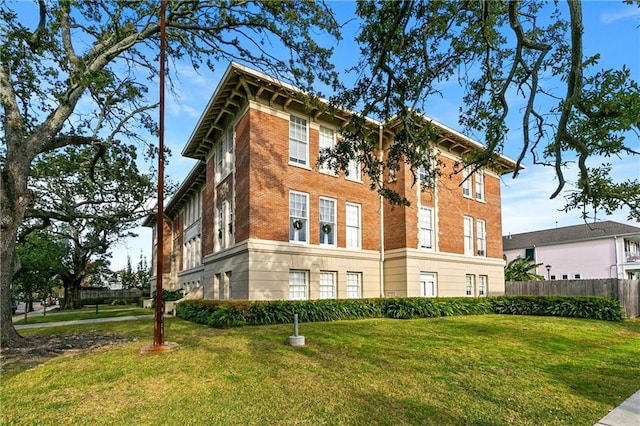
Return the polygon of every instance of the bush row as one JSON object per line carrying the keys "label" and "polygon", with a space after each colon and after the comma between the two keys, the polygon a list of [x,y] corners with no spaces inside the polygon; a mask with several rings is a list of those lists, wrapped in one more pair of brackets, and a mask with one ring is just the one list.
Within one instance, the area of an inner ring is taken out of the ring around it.
{"label": "bush row", "polygon": [[599,297],[580,297],[522,296],[505,296],[486,298],[399,298],[320,300],[298,301],[235,301],[189,300],[177,304],[177,317],[197,323],[222,328],[234,326],[292,323],[296,312],[300,322],[312,322],[372,318],[384,318],[409,319],[458,315],[499,314],[554,316],[620,321],[625,317],[618,300]]}

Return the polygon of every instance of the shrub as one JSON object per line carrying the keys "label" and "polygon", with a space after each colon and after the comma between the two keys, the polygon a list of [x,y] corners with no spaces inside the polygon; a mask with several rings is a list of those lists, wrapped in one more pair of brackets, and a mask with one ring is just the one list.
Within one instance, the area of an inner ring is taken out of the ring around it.
{"label": "shrub", "polygon": [[457,315],[502,314],[557,316],[617,321],[624,319],[624,313],[618,301],[613,299],[593,297],[503,296],[487,298],[404,298],[372,299],[335,299],[292,301],[235,301],[189,300],[178,303],[176,311],[178,317],[194,322],[220,328],[244,325],[260,325],[292,323],[296,312],[300,322],[313,322],[373,318],[411,319]]}

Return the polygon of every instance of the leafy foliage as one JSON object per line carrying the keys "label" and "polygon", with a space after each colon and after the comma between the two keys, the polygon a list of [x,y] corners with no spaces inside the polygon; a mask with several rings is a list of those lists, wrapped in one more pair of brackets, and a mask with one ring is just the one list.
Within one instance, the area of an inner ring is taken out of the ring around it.
{"label": "leafy foliage", "polygon": [[[0,127],[3,137],[0,144],[3,160],[0,169],[0,303],[2,346],[20,340],[11,323],[10,287],[12,278],[18,267],[14,250],[19,228],[23,225],[26,210],[35,201],[27,185],[34,159],[40,155],[49,156],[62,147],[92,146],[95,154],[81,167],[91,170],[106,151],[104,147],[128,149],[117,140],[136,142],[147,147],[147,155],[157,154],[148,139],[158,131],[153,114],[158,105],[148,89],[156,84],[159,72],[157,57],[160,29],[159,2],[143,0],[139,1],[123,1],[0,2],[0,15]],[[325,3],[306,0],[291,2],[247,2],[243,1],[197,2],[178,0],[167,2],[166,31],[169,89],[177,74],[175,64],[182,60],[188,60],[196,70],[203,65],[213,69],[216,61],[238,60],[249,63],[297,86],[311,90],[316,80],[333,87],[338,79],[329,60],[332,50],[321,45],[319,41],[339,38],[338,25]],[[284,60],[273,55],[274,47],[283,48],[289,55]],[[93,242],[100,252],[107,251],[96,236]],[[108,225],[108,221],[99,220],[99,226]],[[123,165],[115,162],[110,166],[119,168]],[[92,186],[92,180],[85,180],[88,187]]]}
{"label": "leafy foliage", "polygon": [[32,232],[24,237],[18,244],[16,248],[21,264],[21,268],[14,278],[12,289],[14,295],[22,293],[27,304],[31,305],[33,297],[45,298],[51,294],[54,288],[59,286],[57,279],[64,271],[62,263],[68,252],[68,242],[56,236],[45,229]]}
{"label": "leafy foliage", "polygon": [[543,276],[535,273],[535,269],[541,266],[543,263],[536,263],[531,259],[518,256],[506,264],[504,270],[505,281],[533,281],[544,280]]}
{"label": "leafy foliage", "polygon": [[[580,173],[574,189],[567,194],[566,209],[582,209],[585,219],[600,211],[608,212],[627,207],[630,219],[640,219],[640,182],[636,179],[618,183],[611,175],[610,164],[600,164],[602,158],[639,155],[638,150],[627,139],[630,133],[640,131],[640,89],[626,68],[618,70],[597,70],[599,56],[584,57],[583,44],[582,2],[520,1],[387,1],[363,0],[358,2],[357,15],[363,21],[357,39],[360,44],[361,60],[353,70],[357,79],[355,86],[346,88],[333,100],[337,105],[363,113],[344,130],[343,139],[328,156],[336,159],[328,163],[343,169],[348,159],[358,157],[379,192],[395,203],[406,204],[406,200],[380,179],[404,162],[410,165],[416,183],[416,172],[423,167],[432,178],[442,171],[433,160],[435,136],[430,120],[422,116],[433,96],[440,96],[443,85],[452,83],[459,85],[464,94],[459,120],[468,133],[484,135],[485,151],[464,156],[464,163],[472,169],[487,167],[502,171],[495,159],[504,152],[508,132],[507,121],[510,116],[523,123],[515,176],[519,175],[520,165],[528,157],[535,163],[553,168],[559,183],[550,198],[558,196],[566,187],[566,171],[574,164]],[[365,115],[396,127],[387,160],[377,158],[377,139],[366,131]],[[456,167],[451,173],[460,173],[462,167]]]}
{"label": "leafy foliage", "polygon": [[34,202],[26,212],[27,222],[23,227],[24,231],[45,227],[60,240],[65,241],[70,249],[62,259],[63,269],[59,276],[65,289],[64,307],[79,307],[79,289],[92,275],[101,272],[108,264],[109,250],[122,238],[132,236],[131,230],[139,219],[149,213],[147,201],[155,192],[153,177],[139,171],[136,162],[136,147],[119,144],[102,145],[96,160],[96,147],[72,146],[40,156],[33,165],[29,185],[34,196]]}
{"label": "leafy foliage", "polygon": [[296,312],[301,322],[315,322],[375,318],[409,319],[463,315],[476,315],[494,313],[505,314],[558,316],[616,321],[624,319],[624,313],[618,301],[613,299],[593,297],[510,296],[508,297],[476,298],[400,298],[378,299],[342,299],[298,301],[239,301],[189,300],[178,303],[176,310],[179,317],[194,322],[220,328],[248,325],[284,324],[292,322]]}

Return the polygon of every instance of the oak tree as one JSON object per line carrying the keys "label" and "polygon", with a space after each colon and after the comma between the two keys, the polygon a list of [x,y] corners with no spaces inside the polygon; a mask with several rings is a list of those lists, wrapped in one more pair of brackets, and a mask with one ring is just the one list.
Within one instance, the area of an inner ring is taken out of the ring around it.
{"label": "oak tree", "polygon": [[[146,0],[131,2],[62,0],[58,1],[35,0],[34,4],[5,1],[0,2],[0,118],[4,156],[0,171],[0,338],[2,346],[20,343],[20,339],[11,322],[10,286],[18,265],[15,248],[17,232],[34,197],[28,188],[30,168],[36,157],[66,146],[89,145],[99,147],[102,142],[111,143],[117,139],[148,141],[148,134],[155,132],[155,96],[149,95],[150,87],[157,87],[160,21],[159,2]],[[178,61],[190,61],[196,68],[202,65],[212,67],[216,61],[241,60],[303,88],[311,89],[317,78],[326,84],[335,84],[335,75],[329,62],[331,50],[320,45],[316,40],[338,37],[338,27],[329,9],[324,3],[312,1],[279,2],[225,1],[188,1],[174,0],[168,2],[166,18],[168,71],[167,78],[170,84],[176,72],[170,65]],[[284,49],[288,57],[283,59],[274,55],[274,48]]]}
{"label": "oak tree", "polygon": [[[361,59],[355,68],[358,77],[353,87],[347,87],[333,101],[339,106],[362,112],[343,130],[343,140],[321,158],[344,170],[354,158],[359,159],[377,190],[396,204],[407,201],[387,187],[381,176],[405,162],[409,164],[416,182],[416,171],[422,168],[434,179],[442,171],[433,159],[436,133],[423,113],[433,97],[440,95],[444,84],[457,84],[464,94],[459,121],[467,132],[484,136],[485,152],[466,155],[451,173],[460,173],[463,168],[498,167],[495,156],[504,152],[510,120],[520,121],[522,128],[515,178],[524,159],[555,169],[558,185],[549,197],[566,196],[566,209],[582,209],[585,219],[595,210],[607,213],[626,207],[629,219],[640,220],[640,183],[637,178],[618,181],[611,176],[610,157],[638,156],[639,152],[634,146],[640,127],[640,90],[627,69],[599,69],[597,56],[584,57],[582,4],[580,0],[557,1],[536,0],[518,1],[388,1],[362,0],[357,4],[357,14],[362,23],[357,39],[360,45]],[[392,125],[396,130],[387,159],[379,159],[377,139],[368,134],[364,122],[365,115]],[[578,169],[578,181],[569,186],[565,177],[567,168],[572,165]],[[640,2],[628,0],[629,7],[639,7]]]}

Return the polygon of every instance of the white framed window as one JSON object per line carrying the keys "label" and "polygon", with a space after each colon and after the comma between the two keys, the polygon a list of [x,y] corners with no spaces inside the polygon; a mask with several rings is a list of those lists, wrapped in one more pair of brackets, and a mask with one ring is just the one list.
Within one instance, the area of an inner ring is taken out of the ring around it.
{"label": "white framed window", "polygon": [[217,146],[216,155],[216,161],[217,159],[216,166],[216,181],[217,181],[221,178],[224,173],[223,174],[224,154],[224,147],[222,141],[220,141]]}
{"label": "white framed window", "polygon": [[479,275],[478,286],[478,295],[479,297],[483,297],[487,296],[488,286],[488,276],[484,275]]}
{"label": "white framed window", "polygon": [[301,165],[308,165],[308,135],[307,120],[292,115],[290,116],[289,135],[289,161],[294,164]]}
{"label": "white framed window", "polygon": [[436,274],[434,273],[420,272],[420,293],[421,297],[437,297],[437,287]]}
{"label": "white framed window", "polygon": [[349,160],[346,177],[349,180],[360,182],[362,181],[360,162],[359,159]]}
{"label": "white framed window", "polygon": [[350,203],[346,203],[346,248],[351,249],[361,249],[361,206],[358,204]]}
{"label": "white framed window", "polygon": [[466,275],[466,293],[465,291],[466,296],[472,297],[475,296],[475,276],[473,275],[468,275],[470,274]]}
{"label": "white framed window", "polygon": [[424,185],[427,185],[429,182],[427,171],[424,166],[420,166],[418,170],[418,174],[419,182]]}
{"label": "white framed window", "polygon": [[319,202],[319,244],[321,245],[336,246],[336,200],[324,197],[320,197]]}
{"label": "white framed window", "polygon": [[225,231],[229,237],[226,239],[227,247],[231,245],[233,241],[233,231],[234,221],[233,202],[229,201],[227,204],[227,218],[226,222]]}
{"label": "white framed window", "polygon": [[482,169],[478,169],[475,173],[475,197],[477,200],[484,201],[485,196],[484,191],[484,172]]}
{"label": "white framed window", "polygon": [[347,272],[346,277],[347,282],[346,285],[347,294],[347,298],[361,298],[361,273]]}
{"label": "white framed window", "polygon": [[426,207],[420,207],[419,214],[419,244],[420,248],[429,249],[434,249],[433,240],[433,209]]}
{"label": "white framed window", "polygon": [[481,219],[476,219],[476,237],[477,255],[486,257],[486,222]]}
{"label": "white framed window", "polygon": [[225,233],[223,229],[224,228],[223,213],[224,208],[222,204],[221,206],[217,208],[217,216],[215,225],[216,231],[215,243],[214,245],[216,250],[221,250],[224,246],[225,237]]}
{"label": "white framed window", "polygon": [[290,241],[295,242],[301,242],[308,243],[308,214],[309,210],[308,205],[308,195],[304,193],[290,191],[289,198],[289,221]]}
{"label": "white framed window", "polygon": [[576,273],[575,275],[574,273],[574,279],[581,279],[581,275],[580,273]]}
{"label": "white framed window", "polygon": [[308,284],[307,279],[308,275],[306,271],[294,270],[290,270],[289,275],[289,300],[304,300],[308,299]]}
{"label": "white framed window", "polygon": [[321,271],[320,274],[319,288],[320,290],[320,299],[336,299],[336,277],[337,273],[329,271]]}
{"label": "white framed window", "polygon": [[562,280],[568,280],[568,274],[562,274]]}
{"label": "white framed window", "polygon": [[471,193],[472,179],[471,179],[468,167],[465,166],[462,170],[462,190],[463,196],[467,197],[471,197]]}
{"label": "white framed window", "polygon": [[463,221],[464,233],[464,255],[473,255],[473,218],[464,215]]}
{"label": "white framed window", "polygon": [[552,275],[554,274],[550,275],[550,279],[552,280],[556,280],[556,278],[557,280],[556,275]]}
{"label": "white framed window", "polygon": [[[320,126],[319,133],[319,150],[321,151],[331,149],[335,146],[335,133],[333,129],[324,126]],[[328,174],[335,175],[335,171],[330,168],[327,163],[323,163],[319,165],[319,171]]]}

